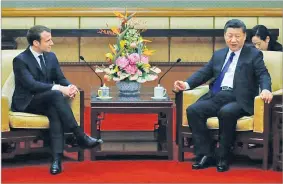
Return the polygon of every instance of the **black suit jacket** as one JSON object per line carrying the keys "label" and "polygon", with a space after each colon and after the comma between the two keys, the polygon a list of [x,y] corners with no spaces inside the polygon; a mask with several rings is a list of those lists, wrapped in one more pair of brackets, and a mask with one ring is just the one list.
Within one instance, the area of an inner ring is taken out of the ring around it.
{"label": "black suit jacket", "polygon": [[[233,91],[236,97],[237,102],[241,105],[244,110],[252,115],[254,112],[254,99],[259,93],[259,86],[261,90],[266,89],[271,91],[271,79],[263,60],[263,56],[262,52],[257,49],[253,47],[244,46],[241,51],[236,68],[233,83]],[[217,78],[220,73],[223,65],[225,61],[226,56],[229,50],[228,46],[227,48],[222,49],[215,52],[214,53],[210,61],[202,68],[191,76],[187,81],[191,89],[203,84],[212,78],[212,82],[210,82],[210,90],[216,78]],[[200,99],[206,99],[210,98],[212,94],[211,90]]]}
{"label": "black suit jacket", "polygon": [[268,49],[266,50],[271,51],[278,51],[283,52],[282,47],[282,45],[276,41],[272,44],[270,43],[269,42]]}
{"label": "black suit jacket", "polygon": [[12,110],[17,111],[25,111],[26,107],[28,106],[32,99],[35,94],[44,92],[52,89],[54,83],[59,84],[67,87],[70,83],[64,76],[61,70],[56,56],[53,52],[43,53],[44,60],[46,65],[47,75],[44,75],[37,61],[31,52],[29,48],[28,48],[13,59],[13,69],[15,77],[15,89],[12,100]]}

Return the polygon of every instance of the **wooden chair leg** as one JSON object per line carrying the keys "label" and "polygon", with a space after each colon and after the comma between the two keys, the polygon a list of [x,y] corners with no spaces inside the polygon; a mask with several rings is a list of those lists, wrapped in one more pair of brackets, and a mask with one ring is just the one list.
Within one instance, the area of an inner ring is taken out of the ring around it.
{"label": "wooden chair leg", "polygon": [[268,166],[269,152],[269,140],[264,140],[263,151],[263,161],[262,166],[263,170],[268,170]]}
{"label": "wooden chair leg", "polygon": [[184,146],[183,136],[181,135],[178,136],[179,140],[178,138],[179,142],[178,140],[178,161],[180,162],[184,162],[184,150],[183,152],[184,148],[183,150]]}
{"label": "wooden chair leg", "polygon": [[78,151],[78,161],[84,161],[84,149],[80,149],[80,151]]}

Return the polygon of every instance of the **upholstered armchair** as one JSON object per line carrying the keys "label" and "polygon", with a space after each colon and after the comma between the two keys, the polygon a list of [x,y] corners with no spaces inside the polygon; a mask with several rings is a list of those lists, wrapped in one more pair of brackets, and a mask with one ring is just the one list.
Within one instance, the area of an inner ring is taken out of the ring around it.
{"label": "upholstered armchair", "polygon": [[[263,51],[265,64],[272,78],[272,90],[274,97],[271,104],[265,104],[258,95],[254,101],[254,116],[247,116],[240,118],[237,122],[236,130],[237,132],[233,153],[240,155],[246,155],[253,159],[263,159],[263,169],[268,169],[268,159],[270,156],[269,152],[270,148],[271,132],[271,127],[272,123],[270,110],[273,104],[282,103],[282,96],[283,92],[282,87],[282,52]],[[203,85],[192,90],[176,93],[176,115],[178,143],[178,157],[179,161],[184,161],[184,152],[193,152],[192,134],[186,116],[186,108],[194,103],[209,90],[208,85]],[[207,119],[207,126],[210,130],[216,143],[218,137],[219,122],[217,117],[212,117]]]}
{"label": "upholstered armchair", "polygon": [[[11,111],[12,96],[14,91],[15,84],[13,71],[12,66],[12,62],[14,57],[18,55],[23,50],[2,50],[2,87],[2,92],[1,101],[2,105],[1,114],[1,119],[2,145],[2,158],[11,158],[18,154],[24,154],[29,153],[32,151],[44,152],[49,151],[48,136],[49,121],[46,116],[28,113],[20,112],[15,112]],[[82,128],[84,124],[84,94],[82,90],[73,100],[70,100],[70,104],[74,114],[75,118]],[[84,158],[83,150],[73,145],[72,146],[65,144],[65,151],[78,152],[78,160],[82,161]],[[66,140],[70,139],[73,133],[65,133]],[[40,146],[36,145],[37,142]]]}

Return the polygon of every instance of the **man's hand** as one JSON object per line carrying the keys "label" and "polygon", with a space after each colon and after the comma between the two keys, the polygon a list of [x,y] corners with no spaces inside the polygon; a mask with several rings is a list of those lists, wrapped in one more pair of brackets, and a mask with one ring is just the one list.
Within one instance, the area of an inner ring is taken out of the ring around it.
{"label": "man's hand", "polygon": [[77,93],[79,92],[78,88],[74,85],[71,85],[67,87],[71,88],[70,89],[71,94],[70,95],[71,98],[74,98]]}
{"label": "man's hand", "polygon": [[60,90],[63,94],[65,96],[71,97],[72,91],[71,93],[71,88],[66,86],[61,86],[60,84],[59,88],[59,92]]}
{"label": "man's hand", "polygon": [[262,91],[260,94],[261,99],[266,103],[268,103],[269,104],[272,100],[273,96],[271,92],[268,90],[265,89],[263,90]]}
{"label": "man's hand", "polygon": [[174,91],[178,92],[181,91],[186,90],[186,87],[185,82],[181,81],[175,81],[174,84]]}

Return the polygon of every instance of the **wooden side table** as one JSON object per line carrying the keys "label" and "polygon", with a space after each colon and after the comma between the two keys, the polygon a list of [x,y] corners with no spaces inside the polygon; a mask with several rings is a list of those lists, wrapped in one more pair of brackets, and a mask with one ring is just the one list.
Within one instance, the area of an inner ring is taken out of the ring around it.
{"label": "wooden side table", "polygon": [[272,166],[273,170],[282,170],[282,156],[283,158],[282,149],[282,120],[283,110],[283,106],[282,104],[278,105],[280,104],[276,105],[272,108],[272,120],[273,126],[272,124],[273,130],[273,161]]}

